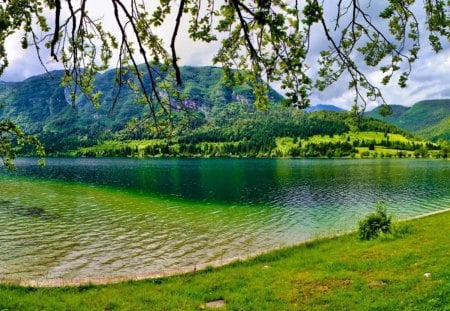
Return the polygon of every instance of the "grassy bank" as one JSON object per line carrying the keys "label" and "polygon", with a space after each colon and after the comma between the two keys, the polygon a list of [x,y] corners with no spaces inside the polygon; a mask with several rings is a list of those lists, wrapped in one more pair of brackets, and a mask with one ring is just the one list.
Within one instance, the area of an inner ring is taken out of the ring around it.
{"label": "grassy bank", "polygon": [[233,141],[202,141],[194,143],[188,143],[178,140],[156,139],[150,140],[104,141],[94,146],[81,148],[62,154],[67,156],[110,157],[159,157],[163,156],[182,157],[276,157],[337,158],[345,157],[360,158],[408,157],[419,158],[448,158],[448,146],[443,143],[439,145],[398,134],[385,134],[381,132],[350,132],[340,135],[316,135],[303,139],[296,137],[280,137],[258,141],[247,140]]}
{"label": "grassy bank", "polygon": [[319,240],[295,247],[273,252],[245,262],[239,262],[220,268],[161,279],[122,283],[103,286],[86,286],[67,288],[25,288],[0,284],[0,310],[192,310],[208,308],[207,302],[218,300],[217,304],[225,303],[221,309],[234,310],[314,310],[318,309],[343,310],[450,310],[450,211],[406,222],[404,236],[388,236],[368,242],[358,240],[356,234]]}

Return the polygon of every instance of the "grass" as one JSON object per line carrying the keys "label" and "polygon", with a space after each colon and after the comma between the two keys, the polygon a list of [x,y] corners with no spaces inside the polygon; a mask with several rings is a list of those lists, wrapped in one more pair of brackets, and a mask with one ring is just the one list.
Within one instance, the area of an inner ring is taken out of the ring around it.
{"label": "grass", "polygon": [[[163,139],[117,141],[109,140],[90,147],[85,147],[67,152],[66,156],[129,156],[141,158],[151,156],[182,156],[201,157],[222,156],[229,157],[248,156],[271,157],[291,157],[291,149],[299,149],[300,145],[302,149],[302,156],[305,156],[304,152],[309,144],[334,143],[348,143],[353,144],[354,141],[369,143],[374,143],[374,147],[372,151],[367,147],[356,147],[357,153],[341,155],[344,157],[368,158],[403,157],[413,158],[421,156],[414,151],[409,150],[395,149],[399,146],[390,148],[382,146],[382,142],[388,138],[391,143],[403,143],[416,144],[416,147],[425,146],[426,141],[408,138],[399,134],[389,134],[385,138],[385,134],[380,132],[350,132],[345,134],[332,136],[326,135],[317,135],[304,139],[295,139],[291,137],[281,137],[275,138],[275,146],[270,152],[264,151],[256,154],[252,151],[242,151],[238,154],[227,152],[225,146],[230,145],[237,146],[245,141],[219,142],[201,142],[196,144],[196,151],[186,151],[180,152],[180,144],[175,140],[169,142]],[[433,158],[439,158],[440,150],[429,150],[426,157]],[[168,151],[162,151],[161,146],[167,144]],[[150,153],[145,149],[149,147],[157,148]],[[321,157],[327,157],[322,154]]]}
{"label": "grass", "polygon": [[[10,285],[0,285],[0,310],[195,310],[207,308],[206,303],[215,300],[225,300],[225,310],[450,310],[450,234],[450,212],[445,212],[399,224],[399,234],[387,235],[372,241],[360,241],[355,233],[337,237],[321,239],[298,246],[272,252],[247,261],[237,262],[227,266],[166,278],[98,286],[92,285],[62,288],[28,288]],[[431,273],[427,278],[424,273]]]}
{"label": "grass", "polygon": [[[378,144],[373,152],[370,152],[370,157],[375,152],[384,152],[388,154],[394,155],[399,151],[395,149],[390,149],[380,146],[381,142],[386,139],[384,133],[376,132],[361,132],[355,133],[351,132],[341,135],[335,135],[331,137],[328,135],[315,135],[308,138],[299,140],[301,146],[306,147],[310,144],[331,143],[335,144],[339,142],[342,143],[348,142],[352,144],[356,140],[369,142],[374,141]],[[298,146],[298,143],[294,143],[294,139],[290,137],[280,137],[275,139],[276,145],[276,149],[280,151],[281,154],[286,155],[290,149]],[[405,143],[413,141],[399,134],[388,134],[390,142],[400,142]],[[360,153],[369,150],[368,147],[356,147]],[[412,154],[414,152],[407,152]],[[420,141],[418,142],[422,143],[424,142]]]}
{"label": "grass", "polygon": [[83,153],[89,152],[100,155],[103,153],[113,153],[114,151],[122,149],[128,147],[133,150],[138,149],[138,153],[142,153],[145,147],[159,144],[166,143],[166,141],[162,139],[153,139],[151,140],[136,140],[120,141],[108,140],[93,146],[80,148],[77,150],[69,152],[68,155],[73,156],[77,156],[77,151]]}
{"label": "grass", "polygon": [[[349,142],[353,142],[355,139],[360,141],[364,140],[367,142],[375,140],[378,145],[382,141],[387,139],[382,132],[372,132],[368,131],[366,132],[352,132],[341,135],[334,135],[332,138],[328,135],[316,135],[301,141],[307,143],[326,143],[330,142],[334,143],[341,142],[346,142],[350,137]],[[424,143],[420,140],[413,140],[399,134],[394,134],[390,133],[388,135],[390,142],[401,142],[405,143],[410,142],[415,142]]]}
{"label": "grass", "polygon": [[[357,158],[373,158],[398,157],[401,150],[402,154],[402,157],[415,158],[415,151],[403,150],[401,149],[389,148],[382,146],[382,141],[386,140],[385,134],[380,132],[368,132],[351,132],[340,135],[335,135],[331,137],[328,135],[315,135],[308,138],[299,140],[302,147],[306,149],[309,144],[334,143],[343,143],[347,142],[351,144],[356,140],[360,142],[365,141],[366,143],[375,142],[374,149],[370,151],[368,147],[356,147],[358,154],[352,155]],[[298,146],[298,143],[294,143],[294,139],[290,137],[281,137],[276,139],[276,148],[282,156],[287,156],[290,149]],[[425,145],[426,141],[415,139],[411,139],[399,134],[388,134],[389,141],[393,143],[397,142],[402,143],[414,143],[418,145]],[[435,158],[439,152],[438,150],[428,151],[428,157]]]}

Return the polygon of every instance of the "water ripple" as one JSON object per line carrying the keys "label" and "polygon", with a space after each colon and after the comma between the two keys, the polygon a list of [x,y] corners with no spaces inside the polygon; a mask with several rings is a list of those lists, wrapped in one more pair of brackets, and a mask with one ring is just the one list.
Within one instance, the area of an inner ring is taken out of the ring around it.
{"label": "water ripple", "polygon": [[[167,187],[168,183],[161,186],[161,195],[144,189],[170,173],[154,173],[161,169],[144,161],[134,165],[152,168],[143,174],[140,186],[133,186],[140,191],[121,190],[125,185],[113,187],[96,186],[97,181],[90,185],[41,178],[37,180],[0,173],[0,278],[64,278],[124,275],[219,262],[320,236],[354,228],[358,220],[371,211],[378,200],[384,200],[396,218],[406,218],[450,207],[450,169],[447,162],[423,161],[413,167],[408,162],[358,161],[354,162],[336,161],[312,161],[258,162],[258,170],[249,168],[240,162],[219,162],[225,167],[217,172],[206,162],[194,162],[207,167],[200,174],[195,170],[202,169],[190,162],[179,167],[183,174],[176,174],[182,187],[177,190]],[[84,159],[96,170],[96,178],[107,176],[105,170],[111,171],[102,159],[96,166]],[[77,177],[92,182],[90,175],[79,170]],[[195,176],[196,182],[182,181],[184,174]],[[158,162],[165,170],[172,171],[169,162]],[[231,182],[225,178],[229,172],[236,173]],[[114,184],[122,178],[110,176]],[[61,173],[58,178],[65,179],[67,175]],[[136,167],[127,167],[136,174]],[[136,180],[127,178],[130,185]],[[193,199],[196,194],[206,196]],[[49,166],[56,171],[56,164]]]}

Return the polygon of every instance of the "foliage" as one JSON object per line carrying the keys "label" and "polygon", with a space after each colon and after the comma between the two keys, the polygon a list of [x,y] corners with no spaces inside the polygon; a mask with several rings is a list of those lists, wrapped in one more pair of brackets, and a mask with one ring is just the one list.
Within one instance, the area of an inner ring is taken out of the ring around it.
{"label": "foliage", "polygon": [[362,220],[359,223],[359,236],[361,240],[369,240],[377,238],[380,234],[391,233],[391,226],[392,216],[388,216],[386,207],[382,202],[378,202],[376,206],[376,212],[368,215]]}
{"label": "foliage", "polygon": [[[8,119],[3,119],[5,120],[0,120],[0,157],[3,163],[6,167],[10,169],[14,168],[13,160],[16,158],[16,150],[13,146],[23,146],[27,144],[34,146],[37,154],[42,157],[45,156],[44,148],[37,138],[36,136],[26,135],[18,126]],[[43,159],[39,160],[40,165],[44,165]]]}
{"label": "foliage", "polygon": [[[200,140],[196,142],[184,141],[182,137],[172,139],[130,140],[119,141],[115,140],[109,140],[90,147],[81,147],[76,150],[62,153],[63,155],[97,157],[157,157],[161,156],[178,157],[298,157],[331,157],[335,158],[344,157],[371,157],[378,158],[393,157],[400,158],[413,156],[416,148],[420,146],[431,146],[433,150],[428,153],[430,157],[444,158],[448,152],[445,145],[432,145],[428,143],[410,140],[399,134],[388,134],[388,141],[383,133],[369,132],[350,133],[339,135],[316,135],[304,138],[293,137],[286,137],[258,136],[252,139],[244,138],[238,141],[219,141],[213,136],[202,136],[206,141]],[[375,145],[375,151],[368,151],[368,145]]]}
{"label": "foliage", "polygon": [[[315,87],[321,90],[333,83],[346,73],[349,80],[348,86],[355,91],[355,106],[359,103],[364,107],[367,101],[379,100],[384,103],[381,93],[353,60],[359,58],[364,60],[365,65],[379,69],[383,75],[382,81],[386,84],[398,74],[398,85],[405,86],[421,46],[419,28],[427,29],[429,45],[438,53],[442,48],[442,41],[449,41],[449,4],[442,1],[424,1],[423,6],[417,1],[385,1],[377,6],[353,1],[327,4],[314,0],[302,2],[233,0],[222,2],[214,0],[182,0],[176,5],[166,0],[161,0],[153,5],[146,5],[145,1],[133,0],[129,2],[113,0],[103,8],[102,15],[114,21],[114,28],[110,28],[90,10],[91,1],[48,1],[3,1],[0,7],[0,75],[8,64],[5,42],[14,32],[23,31],[22,48],[34,47],[40,56],[43,42],[53,58],[63,64],[65,71],[62,82],[71,89],[71,98],[75,102],[78,92],[82,92],[96,104],[103,94],[94,89],[95,75],[108,67],[115,57],[118,65],[116,77],[117,85],[122,86],[128,83],[140,94],[141,101],[147,104],[156,125],[167,126],[158,122],[160,113],[165,115],[164,121],[171,122],[171,98],[181,103],[178,86],[182,84],[182,76],[179,66],[177,43],[182,22],[187,21],[189,25],[187,32],[191,39],[208,43],[220,40],[220,47],[212,61],[223,66],[229,83],[247,82],[252,87],[256,106],[265,110],[268,105],[267,87],[262,78],[269,82],[280,82],[291,105],[299,107],[308,107],[310,91]],[[311,72],[308,62],[314,41],[327,41],[329,47],[322,51],[317,72]],[[169,40],[163,41],[161,33],[167,23],[171,23]],[[138,59],[144,59],[144,67],[138,67]],[[135,75],[136,80],[130,80],[129,74]]]}

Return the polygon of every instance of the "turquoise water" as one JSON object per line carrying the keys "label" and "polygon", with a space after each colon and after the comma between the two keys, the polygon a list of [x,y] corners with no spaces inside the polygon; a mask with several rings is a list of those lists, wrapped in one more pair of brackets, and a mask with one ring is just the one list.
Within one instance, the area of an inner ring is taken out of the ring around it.
{"label": "turquoise water", "polygon": [[0,279],[26,279],[118,276],[177,268],[190,267],[240,257],[324,235],[354,229],[359,219],[374,209],[375,203],[380,200],[386,202],[389,212],[399,219],[421,215],[450,207],[450,162],[434,160],[396,159],[353,160],[255,159],[48,159],[45,168],[36,167],[36,159],[19,159],[15,173],[0,170]]}

